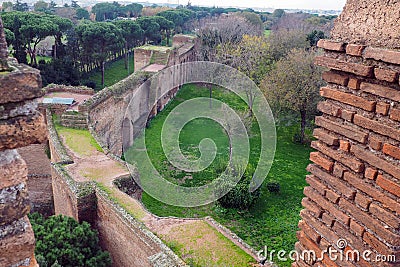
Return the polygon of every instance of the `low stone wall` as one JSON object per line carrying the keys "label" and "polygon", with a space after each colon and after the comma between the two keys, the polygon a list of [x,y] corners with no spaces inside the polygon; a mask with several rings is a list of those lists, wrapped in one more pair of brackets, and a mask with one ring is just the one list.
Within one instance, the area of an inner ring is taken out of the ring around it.
{"label": "low stone wall", "polygon": [[99,232],[102,247],[109,251],[112,256],[113,262],[113,266],[123,267],[140,266],[146,267],[149,266],[163,266],[167,267],[174,266],[186,266],[186,264],[175,255],[167,246],[163,244],[161,240],[152,233],[141,223],[136,220],[131,216],[117,204],[110,200],[105,192],[100,189],[96,189],[97,205],[97,215],[95,225]]}
{"label": "low stone wall", "polygon": [[95,93],[94,89],[84,86],[72,86],[53,84],[49,84],[49,85],[44,88],[44,91],[45,89],[46,93],[61,92],[73,93],[77,94],[90,95],[94,95]]}

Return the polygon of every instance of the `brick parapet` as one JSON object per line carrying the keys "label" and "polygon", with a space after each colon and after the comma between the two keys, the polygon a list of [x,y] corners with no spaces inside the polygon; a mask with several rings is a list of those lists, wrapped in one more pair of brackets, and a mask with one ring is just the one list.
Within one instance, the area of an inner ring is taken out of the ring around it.
{"label": "brick parapet", "polygon": [[327,246],[337,247],[338,239],[345,239],[348,245],[341,251],[358,250],[362,252],[368,250],[372,251],[371,259],[378,255],[396,255],[396,261],[382,263],[361,261],[331,261],[325,258],[320,261],[308,262],[302,259],[293,266],[398,266],[400,262],[400,88],[399,80],[400,68],[400,51],[339,42],[332,40],[320,40],[317,45],[323,50],[323,55],[316,58],[315,63],[330,69],[322,75],[328,86],[321,88],[321,95],[326,99],[317,106],[323,114],[314,120],[318,127],[313,134],[319,140],[312,143],[312,147],[318,152],[311,152],[310,158],[313,163],[307,168],[311,173],[306,180],[310,186],[304,189],[305,197],[302,202],[304,209],[301,213],[302,220],[299,224],[300,230],[298,236],[299,242],[296,248],[301,251],[308,249],[322,250]]}

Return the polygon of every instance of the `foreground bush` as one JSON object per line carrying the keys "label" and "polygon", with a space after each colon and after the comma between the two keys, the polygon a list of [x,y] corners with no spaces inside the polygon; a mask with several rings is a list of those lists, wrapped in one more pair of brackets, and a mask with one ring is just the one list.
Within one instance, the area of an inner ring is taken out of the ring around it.
{"label": "foreground bush", "polygon": [[62,266],[65,267],[76,267],[80,266],[85,267],[93,266],[100,267],[104,267],[111,266],[111,259],[108,252],[102,251],[99,245],[98,232],[93,230],[87,222],[79,223],[72,218],[62,215],[52,216],[46,219],[38,213],[34,213],[29,216],[35,234],[36,242],[35,254],[40,267]]}

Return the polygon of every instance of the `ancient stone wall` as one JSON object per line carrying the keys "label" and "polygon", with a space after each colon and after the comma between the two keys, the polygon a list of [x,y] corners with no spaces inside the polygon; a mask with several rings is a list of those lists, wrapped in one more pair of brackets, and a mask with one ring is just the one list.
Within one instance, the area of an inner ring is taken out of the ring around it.
{"label": "ancient stone wall", "polygon": [[138,71],[149,65],[153,54],[153,52],[152,50],[136,48],[135,50],[134,48],[134,67],[135,71]]}
{"label": "ancient stone wall", "polygon": [[38,71],[23,65],[19,65],[16,61],[7,61],[7,51],[1,19],[0,20],[0,59],[1,63],[0,76],[0,266],[37,266],[34,256],[34,235],[27,215],[30,209],[27,182],[28,171],[25,161],[21,158],[16,149],[22,147],[45,141],[46,137],[46,131],[43,117],[37,110],[37,98],[43,95],[41,88],[41,78]]}
{"label": "ancient stone wall", "polygon": [[89,128],[98,142],[103,148],[105,151],[109,151],[114,154],[120,156],[122,155],[122,127],[125,111],[131,99],[132,95],[139,86],[146,81],[150,74],[139,72],[135,72],[134,74],[110,87],[104,89],[83,104],[89,111],[88,118]]}
{"label": "ancient stone wall", "polygon": [[35,144],[18,149],[18,152],[27,164],[28,172],[28,179],[27,183],[29,190],[29,196],[31,208],[31,212],[38,212],[47,216],[55,214],[54,212],[52,184],[51,171],[51,164],[47,154],[49,152],[46,144]]}
{"label": "ancient stone wall", "polygon": [[163,266],[167,267],[172,266],[186,266],[170,249],[163,244],[161,240],[152,233],[141,223],[137,221],[109,199],[105,192],[101,190],[97,190],[96,194],[97,198],[97,216],[95,226],[98,230],[100,235],[100,239],[102,247],[108,250],[112,256],[114,266],[122,267],[141,266]]}
{"label": "ancient stone wall", "polygon": [[[336,23],[332,36],[335,40],[320,40],[318,46],[324,50],[323,55],[316,57],[316,64],[330,69],[322,75],[328,86],[321,88],[321,95],[326,99],[317,106],[324,115],[316,117],[315,122],[318,127],[313,134],[318,140],[311,143],[316,152],[311,152],[310,159],[314,162],[307,167],[310,174],[306,179],[309,185],[304,191],[305,197],[302,202],[305,209],[301,212],[302,219],[299,224],[297,250],[301,253],[311,249],[319,256],[329,248],[337,250],[335,260],[327,252],[322,260],[305,259],[297,261],[293,266],[400,266],[400,87],[399,83],[400,65],[400,51],[392,48],[399,48],[400,1],[356,1],[350,0]],[[358,251],[360,255],[359,259],[351,254]],[[372,251],[365,257],[361,256],[367,251]]]}

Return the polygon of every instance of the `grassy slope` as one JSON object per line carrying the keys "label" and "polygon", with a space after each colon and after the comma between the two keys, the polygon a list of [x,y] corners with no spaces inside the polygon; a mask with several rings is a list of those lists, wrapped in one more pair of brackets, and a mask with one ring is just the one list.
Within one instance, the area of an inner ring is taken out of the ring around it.
{"label": "grassy slope", "polygon": [[[302,192],[305,185],[306,166],[309,161],[310,148],[291,142],[296,127],[283,127],[277,129],[277,148],[274,163],[266,181],[278,181],[281,186],[281,192],[277,194],[268,193],[264,182],[261,197],[249,211],[227,210],[215,205],[210,205],[194,208],[183,208],[166,205],[144,193],[142,201],[150,211],[159,216],[197,217],[211,216],[226,225],[257,250],[262,249],[266,246],[270,249],[280,250],[284,249],[288,251],[292,250],[296,241],[295,233],[297,229],[301,207]],[[162,124],[170,110],[185,99],[189,99],[196,96],[208,96],[208,89],[198,90],[190,85],[181,90],[174,101],[160,114],[151,122],[151,126],[146,132],[146,145],[153,163],[159,171],[168,176],[173,176],[173,173],[165,173],[165,159],[162,154],[161,146],[159,137]],[[203,135],[201,128],[208,132],[212,124],[205,128],[194,125],[186,125],[185,130],[192,131],[192,138],[183,130],[180,139],[182,143],[181,147],[185,148],[185,143],[194,144],[199,137]],[[214,97],[221,99],[237,108],[243,108],[243,104],[231,95],[214,91]],[[257,128],[253,130],[253,136],[250,140],[251,147],[254,154],[250,161],[255,166],[259,154],[257,150],[260,141],[257,137]],[[222,139],[214,131],[214,135],[207,135],[217,142]],[[278,263],[282,266],[289,266],[289,263]]]}

